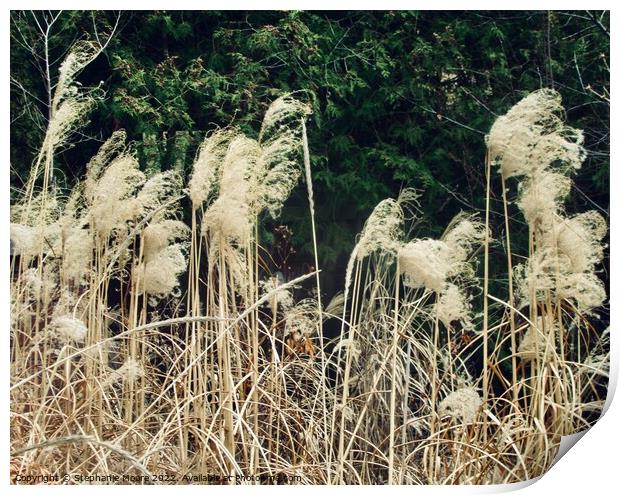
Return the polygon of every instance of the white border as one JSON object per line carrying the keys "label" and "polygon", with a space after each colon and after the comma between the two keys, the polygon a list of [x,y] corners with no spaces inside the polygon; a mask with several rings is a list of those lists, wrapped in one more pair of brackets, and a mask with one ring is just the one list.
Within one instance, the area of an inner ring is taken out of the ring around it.
{"label": "white border", "polygon": [[[620,406],[612,400],[605,415],[548,473],[519,493],[527,494],[572,493],[606,493],[620,480]],[[197,2],[177,1],[173,3],[156,0],[145,3],[110,0],[105,2],[79,2],[9,1],[7,7],[15,9],[67,8],[72,9],[165,8],[172,5],[176,8],[224,10],[258,8],[268,10],[280,10],[299,9],[318,10],[376,9],[378,3],[363,1],[314,1],[310,2],[274,1],[253,2],[233,0],[225,2]],[[8,333],[10,326],[8,306],[9,296],[8,260],[9,256],[9,200],[7,194],[0,210],[0,250],[4,261],[0,261],[0,294],[5,310],[1,314],[4,330],[1,348],[4,376],[0,386],[7,403],[2,410],[1,429],[5,442],[0,459],[0,486],[9,484],[9,393],[8,389],[9,363]],[[513,490],[516,486],[474,487],[393,487],[367,486],[354,489],[365,492],[380,490],[402,493],[445,493],[464,494],[493,493]],[[432,2],[385,1],[378,4],[383,9],[463,9],[494,9],[498,7],[498,1],[471,1],[466,4],[449,1],[436,0]],[[501,9],[575,9],[610,10],[611,2],[539,1],[526,0],[510,5],[500,4]],[[11,491],[38,493],[43,490],[52,493],[64,490],[103,492],[111,489],[136,493],[170,493],[171,487],[112,487],[106,486],[45,487],[9,486]],[[614,216],[618,211],[618,199],[620,174],[610,166],[611,259],[618,260],[618,226]],[[9,187],[9,173],[10,153],[8,117],[9,113],[9,86],[7,77],[4,82],[2,105],[4,118],[3,137],[5,189]],[[608,393],[611,399],[617,384],[620,337],[616,333],[618,318],[615,312],[611,312],[612,376]],[[9,9],[2,10],[2,38],[4,45],[2,63],[5,76],[9,73]],[[314,493],[317,487],[253,487],[260,493]],[[187,486],[181,490],[196,493],[220,489],[235,492],[246,488],[238,487]],[[616,299],[617,271],[611,263],[611,295]],[[611,49],[611,67],[618,63],[615,49]],[[616,157],[619,148],[612,137],[612,156]],[[611,127],[618,115],[612,107]],[[612,10],[612,30],[616,30],[615,14]],[[318,487],[332,492],[341,488]],[[612,76],[612,88],[619,81]]]}

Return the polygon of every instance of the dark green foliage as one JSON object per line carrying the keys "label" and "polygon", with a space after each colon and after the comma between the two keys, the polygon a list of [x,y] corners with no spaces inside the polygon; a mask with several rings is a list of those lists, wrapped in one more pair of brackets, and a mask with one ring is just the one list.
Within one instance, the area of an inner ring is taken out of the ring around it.
{"label": "dark green foliage", "polygon": [[[176,12],[123,12],[117,32],[107,49],[81,76],[81,83],[90,86],[101,84],[107,95],[92,115],[86,134],[103,140],[114,129],[124,127],[137,146],[144,169],[188,166],[204,131],[234,123],[245,132],[256,134],[266,106],[280,93],[294,91],[312,104],[314,113],[308,125],[316,197],[320,254],[325,274],[341,278],[340,271],[364,220],[377,202],[407,186],[421,189],[424,218],[415,234],[437,236],[460,209],[479,210],[484,206],[484,136],[494,120],[525,94],[542,86],[553,86],[562,93],[570,125],[585,130],[589,155],[568,208],[575,212],[593,205],[608,210],[609,136],[609,104],[602,95],[609,87],[609,57],[608,14],[576,12],[276,12]],[[19,188],[41,139],[46,113],[46,87],[31,53],[20,44],[20,30],[36,39],[36,26],[30,13],[13,13],[11,76],[40,101],[25,94],[17,84],[11,85],[12,152],[13,184]],[[310,260],[311,244],[303,184],[289,201],[281,220],[292,227],[298,256]],[[57,34],[52,38],[55,61],[79,34],[92,31],[93,13],[68,12],[61,14]],[[81,174],[89,155],[98,147],[96,141],[87,141],[57,157],[68,181]],[[95,15],[103,30],[111,24],[112,14]],[[498,192],[492,199],[493,210],[502,210]],[[493,221],[499,234],[503,221],[499,215]]]}

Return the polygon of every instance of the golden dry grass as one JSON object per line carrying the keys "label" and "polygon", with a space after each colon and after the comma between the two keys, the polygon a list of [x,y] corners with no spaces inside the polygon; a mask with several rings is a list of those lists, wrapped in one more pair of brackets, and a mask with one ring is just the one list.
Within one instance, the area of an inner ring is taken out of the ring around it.
{"label": "golden dry grass", "polygon": [[[49,189],[55,148],[81,116],[57,114],[22,199],[12,207],[11,312],[11,474],[13,482],[124,483],[484,484],[516,482],[543,474],[555,456],[561,436],[589,427],[603,406],[608,367],[607,332],[600,334],[590,322],[590,313],[606,298],[595,272],[606,227],[594,213],[565,217],[562,191],[536,186],[542,181],[562,190],[583,158],[579,133],[563,124],[558,94],[546,90],[532,94],[497,122],[489,134],[487,176],[495,163],[502,167],[502,182],[517,175],[523,187],[519,203],[531,230],[528,260],[512,267],[508,200],[503,189],[509,294],[506,300],[488,292],[488,266],[492,241],[488,203],[484,221],[465,213],[455,219],[441,239],[408,239],[417,197],[411,190],[377,205],[350,256],[342,294],[326,305],[321,299],[310,161],[305,124],[309,108],[289,95],[276,100],[267,112],[258,141],[229,128],[208,136],[199,151],[187,192],[180,177],[165,172],[146,179],[120,133],[115,133],[88,165],[87,176],[65,198]],[[284,284],[265,272],[257,225],[260,214],[276,215],[302,175],[306,179],[313,232],[316,271]],[[342,325],[340,335],[331,342],[324,338],[323,323],[332,317]],[[193,205],[190,226],[183,225],[178,201],[187,193]],[[299,284],[315,283],[315,296],[299,300]],[[484,255],[483,277],[476,276],[476,259]],[[62,88],[71,87],[71,73],[66,73]],[[472,314],[474,306],[484,307],[481,315]]]}

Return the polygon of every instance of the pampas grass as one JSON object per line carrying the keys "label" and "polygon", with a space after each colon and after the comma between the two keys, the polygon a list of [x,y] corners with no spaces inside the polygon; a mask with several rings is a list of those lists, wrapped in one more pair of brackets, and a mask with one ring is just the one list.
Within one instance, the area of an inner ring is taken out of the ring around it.
{"label": "pampas grass", "polygon": [[[128,474],[135,483],[188,483],[195,475],[216,483],[393,484],[485,484],[514,482],[539,476],[550,466],[562,436],[587,428],[600,412],[608,373],[607,332],[597,333],[592,316],[607,297],[596,272],[604,254],[605,220],[595,211],[569,215],[563,202],[571,189],[571,175],[583,161],[582,133],[564,124],[560,95],[548,89],[533,93],[496,121],[488,135],[487,172],[497,165],[502,177],[506,232],[491,234],[488,208],[484,220],[465,212],[456,216],[439,239],[414,237],[419,195],[410,189],[380,202],[367,220],[347,263],[342,292],[324,305],[321,296],[311,160],[306,131],[309,106],[289,94],[276,99],[267,110],[256,139],[232,127],[211,133],[200,146],[185,191],[183,178],[171,171],[145,177],[121,130],[113,134],[88,163],[85,176],[65,198],[37,179],[44,162],[49,177],[53,153],[85,114],[86,96],[79,96],[71,81],[95,52],[78,43],[61,67],[48,134],[22,199],[12,206],[11,243],[11,392],[12,474]],[[313,236],[315,270],[288,282],[264,269],[258,224],[262,215],[277,217],[302,176],[306,182]],[[531,233],[526,258],[512,266],[510,230],[513,221],[506,195],[508,180],[519,186],[517,206]],[[487,281],[493,234],[508,247],[508,295],[492,294]],[[331,342],[324,336],[323,323],[332,317],[342,329]],[[191,220],[185,224],[179,200],[186,194],[191,204]],[[314,297],[302,296],[301,282],[315,282]],[[477,263],[482,251],[486,257],[482,277]]]}

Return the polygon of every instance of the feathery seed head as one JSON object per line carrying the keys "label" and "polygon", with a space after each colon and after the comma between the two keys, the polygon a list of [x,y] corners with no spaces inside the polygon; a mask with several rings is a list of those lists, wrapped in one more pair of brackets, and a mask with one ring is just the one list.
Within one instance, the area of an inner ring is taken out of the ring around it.
{"label": "feathery seed head", "polygon": [[16,223],[10,223],[11,254],[18,255],[28,258],[32,258],[41,253],[43,249],[44,229]]}
{"label": "feathery seed head", "polygon": [[87,199],[91,200],[94,196],[97,182],[106,168],[114,158],[125,151],[126,132],[123,130],[117,130],[101,146],[96,154],[89,161],[86,168],[86,177],[84,183],[84,193]]}
{"label": "feathery seed head", "polygon": [[538,225],[543,229],[547,229],[553,221],[554,216],[558,215],[561,211],[561,205],[569,193],[572,185],[571,179],[565,175],[554,172],[544,170],[538,171],[526,179],[524,183],[520,184],[520,191],[518,205],[531,228]]}
{"label": "feathery seed head", "polygon": [[45,194],[41,193],[34,195],[30,201],[24,201],[11,205],[11,213],[10,217],[12,222],[28,226],[35,226],[39,227],[46,226],[50,226],[59,220],[62,211],[62,207],[56,195]]}
{"label": "feathery seed head", "polygon": [[575,272],[592,271],[596,265],[602,261],[604,253],[604,246],[601,242],[607,231],[607,226],[605,220],[601,214],[595,211],[588,211],[563,220],[554,224],[550,232],[545,233],[544,242],[552,248],[554,240],[556,242],[558,253],[570,262],[570,271]]}
{"label": "feathery seed head", "polygon": [[560,163],[568,170],[579,168],[585,156],[582,132],[565,125],[563,121],[563,111],[560,94],[547,88],[531,93],[510,109],[507,113],[496,120],[486,138],[489,155],[494,162],[500,165],[502,174],[506,177],[525,175],[532,175],[537,171],[543,170],[555,163]]}
{"label": "feathery seed head", "polygon": [[[275,292],[270,298],[268,303],[273,315],[280,309],[285,312],[291,308],[294,303],[292,295],[290,291],[285,289],[282,289]],[[277,277],[273,276],[266,280],[259,282],[263,295],[274,291],[281,285]]]}
{"label": "feathery seed head", "polygon": [[115,383],[122,382],[130,384],[135,383],[138,379],[143,377],[145,374],[144,368],[140,362],[134,358],[128,357],[124,362],[121,367],[113,371],[106,382],[106,386],[109,386]]}
{"label": "feathery seed head", "polygon": [[189,227],[180,221],[174,220],[163,220],[163,221],[151,223],[145,227],[142,233],[143,241],[143,251],[144,261],[147,263],[151,261],[165,248],[175,239],[187,240],[190,231]]}
{"label": "feathery seed head", "polygon": [[[20,273],[19,284],[25,292],[25,302],[28,304],[42,300],[44,294],[52,291],[58,286],[56,275],[53,270],[44,270],[42,275],[37,268],[29,268]],[[11,291],[13,297],[13,286]]]}
{"label": "feathery seed head", "polygon": [[52,149],[63,143],[76,127],[83,125],[88,113],[95,103],[94,97],[82,95],[77,95],[65,99],[62,101],[50,120],[46,136],[46,141]]}
{"label": "feathery seed head", "polygon": [[581,312],[587,313],[596,308],[602,306],[606,299],[607,295],[603,282],[592,272],[583,272],[579,273],[570,273],[560,276],[557,281],[556,295],[558,299],[561,299],[573,301]]}
{"label": "feathery seed head", "polygon": [[389,198],[382,201],[376,206],[366,222],[357,245],[357,257],[359,260],[376,252],[395,254],[398,250],[401,244],[403,219],[403,212],[400,203],[392,198]]}
{"label": "feathery seed head", "polygon": [[219,197],[206,211],[203,221],[203,229],[208,229],[213,236],[221,236],[228,241],[233,241],[243,244],[251,237],[251,219],[252,207],[256,202],[256,198],[260,197],[260,188],[256,178],[262,176],[262,164],[260,158],[260,147],[256,141],[244,136],[237,136],[230,143],[223,165],[219,186]]}
{"label": "feathery seed head", "polygon": [[135,274],[138,293],[145,293],[155,299],[166,297],[173,294],[178,285],[178,278],[180,274],[184,272],[187,266],[187,261],[182,244],[172,244],[151,255],[149,260],[139,264],[136,268]]}
{"label": "feathery seed head", "polygon": [[290,95],[284,95],[273,102],[269,107],[264,117],[259,137],[264,167],[264,175],[261,179],[261,193],[258,206],[255,210],[259,211],[266,208],[273,218],[277,218],[284,203],[297,183],[301,174],[300,155],[303,145],[302,122],[311,112],[309,106],[295,99]]}
{"label": "feathery seed head", "polygon": [[475,248],[481,244],[485,236],[485,225],[474,215],[462,213],[458,215],[453,219],[443,235],[442,240],[452,251],[452,259],[456,262],[465,262],[471,255]]}
{"label": "feathery seed head", "polygon": [[301,170],[298,160],[302,145],[301,134],[286,129],[276,138],[261,145],[262,155],[262,160],[265,165],[265,174],[261,181],[261,193],[257,210],[267,209],[272,218],[277,218],[284,203],[297,183],[301,174]]}
{"label": "feathery seed head", "polygon": [[300,301],[295,305],[288,309],[285,314],[285,324],[284,337],[291,335],[300,337],[310,338],[316,333],[319,320],[319,313],[317,301],[314,299],[305,299]]}
{"label": "feathery seed head", "polygon": [[56,108],[60,102],[67,96],[67,92],[71,91],[76,75],[85,67],[100,53],[94,43],[82,40],[75,43],[71,48],[68,54],[60,66],[58,80],[55,91],[53,104]]}
{"label": "feathery seed head", "polygon": [[78,41],[71,49],[69,53],[59,68],[59,77],[55,89],[51,107],[52,113],[45,139],[47,143],[52,149],[63,142],[71,131],[83,120],[95,101],[92,96],[81,94],[74,83],[76,75],[98,55],[99,51],[93,43],[85,41]]}
{"label": "feathery seed head", "polygon": [[259,136],[259,142],[263,145],[272,139],[277,139],[283,128],[290,127],[291,125],[295,128],[299,129],[299,123],[301,119],[305,119],[311,112],[310,106],[294,98],[289,94],[280,97],[273,101],[268,108],[263,119]]}
{"label": "feathery seed head", "polygon": [[236,134],[236,130],[226,129],[216,131],[206,137],[200,148],[195,162],[193,168],[193,172],[189,184],[189,195],[195,210],[203,204],[207,201],[214,188],[217,184],[221,165],[223,162],[230,142]]}
{"label": "feathery seed head", "polygon": [[592,271],[573,272],[571,268],[571,262],[568,256],[551,247],[547,247],[535,251],[526,262],[514,268],[514,277],[518,299],[523,307],[530,302],[532,296],[538,301],[545,300],[546,291],[550,291],[553,301],[568,300],[575,302],[580,311],[585,313],[603,304],[606,297],[605,288],[603,284]]}
{"label": "feathery seed head", "polygon": [[92,203],[90,209],[91,218],[95,228],[102,238],[108,237],[115,231],[125,227],[126,222],[134,218],[136,213],[135,191],[144,183],[144,174],[139,170],[137,160],[129,154],[121,154],[110,163],[97,182],[92,191]]}
{"label": "feathery seed head", "polygon": [[464,387],[452,392],[444,399],[439,403],[438,412],[440,416],[448,416],[460,421],[463,424],[473,423],[483,402],[479,394],[473,387]]}
{"label": "feathery seed head", "polygon": [[94,245],[92,235],[88,230],[76,227],[72,227],[68,231],[63,243],[62,254],[62,272],[66,280],[74,284],[78,285],[86,283],[86,276],[90,268],[93,255]]}
{"label": "feathery seed head", "polygon": [[524,361],[532,361],[537,357],[542,358],[544,354],[547,338],[557,326],[552,316],[548,315],[544,317],[538,316],[536,325],[529,325],[518,347],[517,355]]}
{"label": "feathery seed head", "polygon": [[[135,209],[134,216],[138,218],[152,213],[159,209],[164,203],[172,198],[175,194],[179,194],[182,188],[182,178],[180,174],[173,170],[168,170],[154,175],[146,181],[138,193],[135,202]],[[151,218],[151,221],[156,221],[169,215],[173,210],[168,208],[158,212],[155,217]]]}
{"label": "feathery seed head", "polygon": [[448,283],[441,292],[436,307],[438,318],[448,328],[453,321],[462,320],[467,327],[471,325],[470,319],[471,305],[470,301],[466,294],[455,284]]}
{"label": "feathery seed head", "polygon": [[58,223],[47,225],[42,224],[33,226],[11,223],[10,228],[11,254],[16,255],[20,255],[24,260],[29,261],[39,255],[48,253],[57,242],[60,235],[60,227]]}
{"label": "feathery seed head", "polygon": [[59,317],[55,317],[51,324],[52,327],[60,339],[66,343],[71,344],[77,344],[84,343],[88,332],[87,328],[81,320],[77,319],[71,315],[64,315]]}
{"label": "feathery seed head", "polygon": [[438,293],[442,290],[453,268],[452,249],[443,241],[431,239],[416,239],[402,246],[398,252],[399,267],[405,278],[405,285],[410,287],[417,288],[423,287]]}

